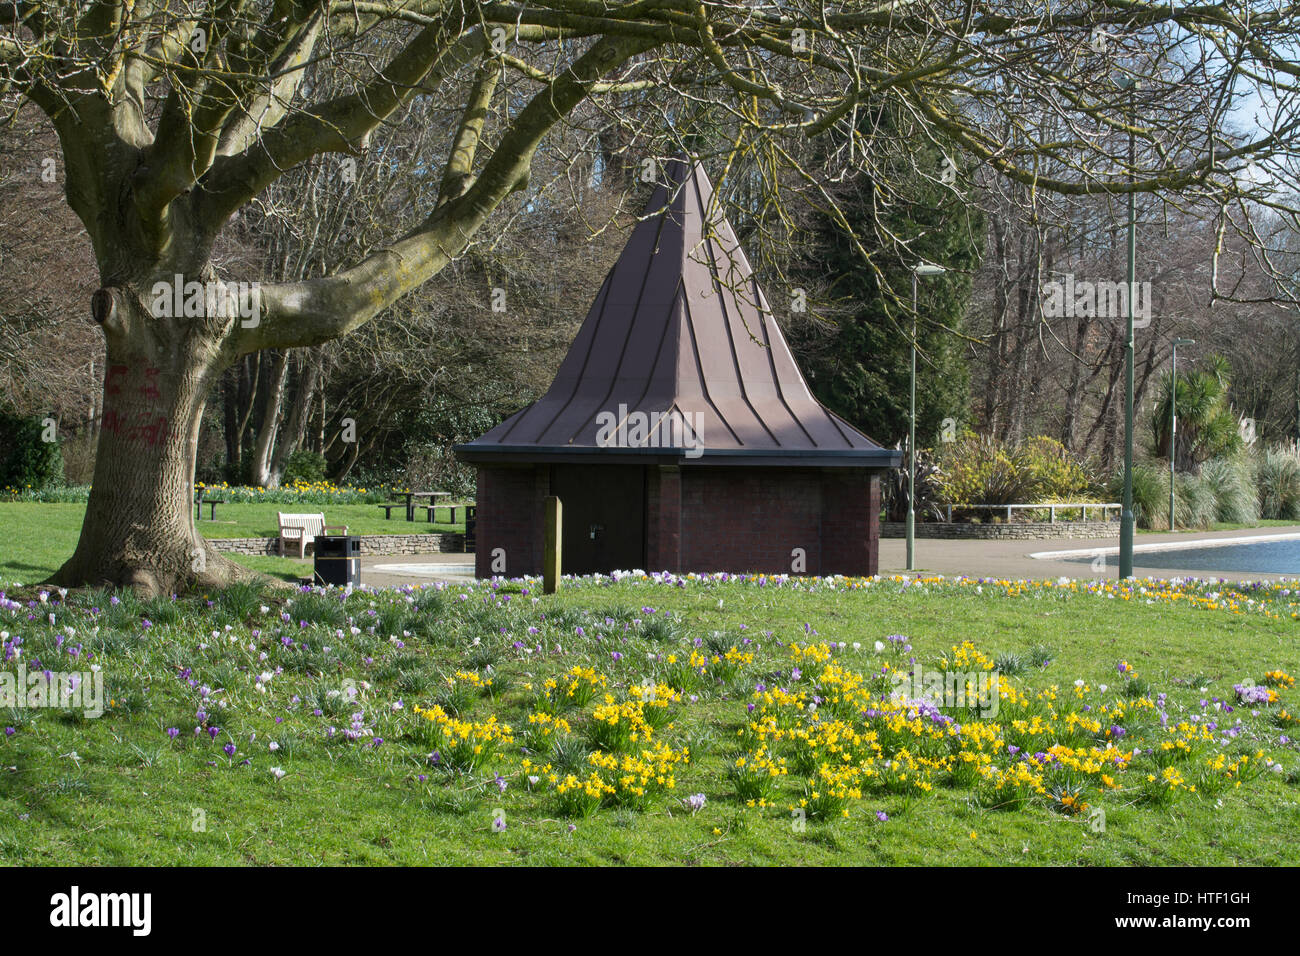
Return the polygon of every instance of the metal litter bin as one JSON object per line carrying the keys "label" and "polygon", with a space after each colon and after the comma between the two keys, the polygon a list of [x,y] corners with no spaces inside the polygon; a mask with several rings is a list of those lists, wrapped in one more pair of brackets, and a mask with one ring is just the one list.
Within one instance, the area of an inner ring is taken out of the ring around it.
{"label": "metal litter bin", "polygon": [[314,579],[317,584],[344,587],[351,585],[355,587],[360,585],[360,536],[337,535],[335,536],[316,536],[314,540]]}

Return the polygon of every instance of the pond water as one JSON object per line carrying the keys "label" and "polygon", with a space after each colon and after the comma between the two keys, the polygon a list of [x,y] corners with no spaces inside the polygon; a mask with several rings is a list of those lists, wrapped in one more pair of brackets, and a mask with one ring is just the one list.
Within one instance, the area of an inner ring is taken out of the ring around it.
{"label": "pond water", "polygon": [[[1257,572],[1300,575],[1300,538],[1272,539],[1267,538],[1258,541],[1153,550],[1134,549],[1134,567],[1164,570],[1218,572]],[[1073,563],[1090,564],[1095,558],[1095,553],[1091,556],[1068,558]],[[1117,559],[1111,554],[1107,554],[1106,559],[1109,564]]]}

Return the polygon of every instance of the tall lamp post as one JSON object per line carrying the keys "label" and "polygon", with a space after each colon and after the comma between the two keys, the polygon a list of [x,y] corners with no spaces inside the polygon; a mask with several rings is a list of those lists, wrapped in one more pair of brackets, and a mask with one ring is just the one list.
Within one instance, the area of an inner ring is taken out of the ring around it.
{"label": "tall lamp post", "polygon": [[906,521],[906,570],[915,571],[915,521],[914,500],[916,465],[916,378],[918,295],[918,278],[922,276],[937,276],[947,271],[944,267],[926,262],[912,266],[913,320],[911,352],[908,487],[908,509]]}
{"label": "tall lamp post", "polygon": [[[1125,448],[1118,576],[1122,580],[1133,577],[1133,551],[1135,531],[1135,518],[1133,508],[1134,420],[1134,338],[1136,271],[1136,192],[1130,188],[1128,199],[1127,276],[1127,322],[1125,348],[1125,369],[1126,389],[1125,412]],[[1135,113],[1134,96],[1138,83],[1131,78],[1123,78],[1119,84],[1121,89],[1127,89],[1129,94],[1129,183],[1134,184],[1136,165]]]}
{"label": "tall lamp post", "polygon": [[1176,338],[1173,343],[1171,383],[1170,454],[1169,524],[1170,531],[1175,530],[1175,465],[1177,420],[1176,415],[1176,386],[1177,364],[1177,350],[1180,345],[1195,345],[1195,340],[1184,338]]}

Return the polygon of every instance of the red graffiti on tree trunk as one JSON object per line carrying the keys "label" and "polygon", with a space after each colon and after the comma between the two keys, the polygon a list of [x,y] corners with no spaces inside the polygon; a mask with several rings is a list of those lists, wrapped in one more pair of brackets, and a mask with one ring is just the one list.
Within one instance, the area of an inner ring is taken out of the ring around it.
{"label": "red graffiti on tree trunk", "polygon": [[[121,410],[115,407],[106,407],[102,418],[102,428],[130,443],[155,447],[167,438],[169,419],[165,414],[159,414],[151,409]],[[159,383],[160,370],[148,365],[133,375],[130,365],[111,365],[105,380],[106,405],[117,405],[116,397],[123,395],[123,387],[134,387],[134,392],[150,403],[158,402],[162,397]],[[137,406],[145,403],[128,400],[128,404]]]}
{"label": "red graffiti on tree trunk", "polygon": [[105,382],[105,394],[109,396],[114,396],[120,394],[121,390],[121,379],[125,378],[129,372],[128,366],[124,365],[111,365],[108,371]]}
{"label": "red graffiti on tree trunk", "polygon": [[169,419],[164,415],[158,415],[145,411],[136,416],[134,424],[129,424],[127,419],[115,410],[110,410],[105,412],[102,422],[102,428],[131,443],[142,443],[152,448],[167,438]]}
{"label": "red graffiti on tree trunk", "polygon": [[161,393],[158,387],[158,383],[159,369],[151,367],[144,369],[145,384],[141,385],[138,390],[140,394],[150,399],[155,400],[161,398]]}
{"label": "red graffiti on tree trunk", "polygon": [[127,440],[134,442],[142,441],[150,447],[154,447],[166,437],[168,421],[166,415],[150,416],[146,413],[141,416],[142,424],[138,424],[127,431]]}
{"label": "red graffiti on tree trunk", "polygon": [[120,434],[122,427],[122,418],[116,410],[112,409],[104,412],[101,424],[102,428],[116,435]]}

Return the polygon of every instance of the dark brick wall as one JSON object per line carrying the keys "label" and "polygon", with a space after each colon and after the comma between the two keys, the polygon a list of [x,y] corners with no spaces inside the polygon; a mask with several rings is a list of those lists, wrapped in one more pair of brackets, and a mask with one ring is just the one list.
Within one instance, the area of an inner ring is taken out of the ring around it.
{"label": "dark brick wall", "polygon": [[822,504],[821,538],[822,548],[821,555],[822,573],[837,573],[856,576],[869,576],[878,573],[880,493],[879,478],[872,473],[859,469],[825,469],[822,474],[821,490]]}
{"label": "dark brick wall", "polygon": [[678,467],[649,466],[647,475],[646,570],[683,571],[681,560],[681,542],[682,526],[681,473]]}
{"label": "dark brick wall", "polygon": [[[880,497],[878,480],[862,469],[817,469],[649,466],[646,478],[646,570],[793,573],[794,549],[803,549],[804,573],[866,575],[877,573]],[[548,466],[492,467],[478,469],[476,576],[491,577],[493,548],[506,549],[506,575],[541,574],[545,497],[549,492]]]}
{"label": "dark brick wall", "polygon": [[477,478],[477,515],[475,573],[478,578],[493,577],[493,551],[501,547],[505,552],[505,575],[541,574],[544,539],[544,500],[549,492],[549,467],[529,465],[517,467],[479,467]]}
{"label": "dark brick wall", "polygon": [[874,574],[878,524],[871,517],[878,513],[878,490],[873,502],[869,474],[863,470],[688,468],[682,470],[682,569],[697,571],[747,571],[790,574],[794,569],[795,549],[803,549],[804,573],[813,575],[835,573]]}

